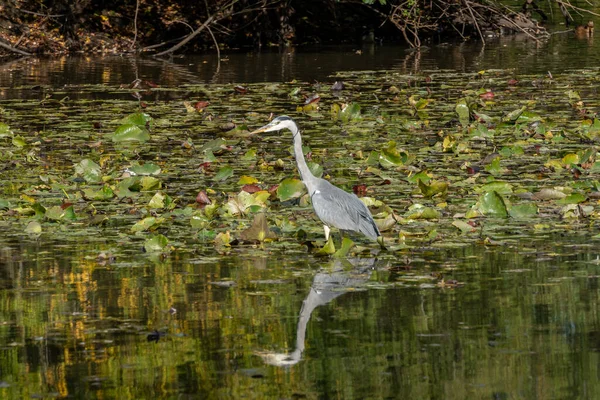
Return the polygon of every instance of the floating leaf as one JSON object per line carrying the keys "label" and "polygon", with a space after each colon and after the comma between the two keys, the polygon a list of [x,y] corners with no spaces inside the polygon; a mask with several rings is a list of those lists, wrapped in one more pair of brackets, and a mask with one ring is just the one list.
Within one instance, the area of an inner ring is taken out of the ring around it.
{"label": "floating leaf", "polygon": [[226,247],[230,247],[231,239],[230,232],[228,231],[226,232],[221,232],[215,237],[214,241],[215,247],[219,248]]}
{"label": "floating leaf", "polygon": [[462,220],[456,220],[452,222],[452,225],[459,229],[463,234],[468,233],[475,232],[477,229],[469,223]]}
{"label": "floating leaf", "polygon": [[214,179],[218,181],[223,181],[233,176],[234,171],[232,167],[228,166],[224,166],[226,167],[223,167],[215,174]]}
{"label": "floating leaf", "polygon": [[360,119],[361,108],[358,103],[350,103],[344,106],[343,106],[339,114],[340,119],[344,122],[348,122],[355,121]]}
{"label": "floating leaf", "polygon": [[154,252],[161,252],[167,247],[168,243],[168,239],[164,235],[160,234],[156,234],[144,242],[144,250],[149,253]]}
{"label": "floating leaf", "polygon": [[263,242],[268,239],[273,239],[277,236],[269,229],[267,220],[265,212],[260,212],[255,215],[253,222],[251,226],[240,233],[240,238],[244,241],[254,241]]}
{"label": "floating leaf", "polygon": [[513,192],[512,184],[507,182],[499,181],[493,181],[484,185],[480,188],[476,189],[476,192],[490,192],[494,191],[500,194],[509,194]]}
{"label": "floating leaf", "polygon": [[538,192],[534,194],[532,198],[535,200],[555,200],[564,199],[567,195],[561,191],[554,189],[545,188],[543,189],[542,189]]}
{"label": "floating leaf", "polygon": [[257,178],[249,176],[244,175],[238,180],[238,184],[241,185],[245,185],[258,183],[259,182]]}
{"label": "floating leaf", "polygon": [[491,174],[494,175],[498,175],[502,174],[504,170],[501,166],[501,162],[500,164],[501,158],[499,157],[495,157],[489,164],[485,166],[485,170]]}
{"label": "floating leaf", "polygon": [[408,153],[403,151],[399,152],[394,141],[390,141],[386,147],[382,149],[380,153],[379,162],[382,167],[387,168],[398,166],[405,164],[408,160]]}
{"label": "floating leaf", "polygon": [[406,218],[411,219],[438,219],[441,217],[441,213],[433,208],[424,206],[420,204],[414,204],[410,206],[408,211],[405,215]]}
{"label": "floating leaf", "polygon": [[153,227],[155,227],[161,222],[165,220],[163,219],[158,219],[155,217],[147,217],[137,222],[132,226],[131,231],[131,232],[135,233],[143,231],[148,230]]}
{"label": "floating leaf", "polygon": [[530,218],[535,216],[538,212],[538,206],[534,203],[524,203],[522,204],[514,205],[510,207],[509,211],[510,217],[517,219]]}
{"label": "floating leaf", "polygon": [[576,165],[580,163],[579,156],[580,155],[571,153],[566,155],[562,158],[562,162],[565,166]]}
{"label": "floating leaf", "polygon": [[366,162],[367,164],[368,165],[375,166],[379,165],[380,153],[377,151],[371,151],[368,158]]}
{"label": "floating leaf", "polygon": [[47,209],[46,208],[45,217],[50,220],[57,221],[58,221],[64,218],[65,214],[65,211],[59,206],[54,206]]}
{"label": "floating leaf", "polygon": [[162,169],[158,166],[152,163],[145,163],[147,164],[140,165],[136,165],[128,168],[128,170],[132,172],[136,175],[156,175],[160,174],[161,170]]}
{"label": "floating leaf", "polygon": [[133,113],[127,116],[123,119],[121,121],[122,124],[131,124],[150,128],[153,122],[153,118],[149,114],[141,112],[136,112],[138,113]]}
{"label": "floating leaf", "polygon": [[197,194],[196,201],[199,204],[203,207],[212,203],[206,192],[207,191],[202,190]]}
{"label": "floating leaf", "polygon": [[557,201],[558,204],[578,204],[583,202],[587,200],[586,196],[580,193],[573,193],[568,195],[564,198]]}
{"label": "floating leaf", "polygon": [[305,185],[300,180],[293,178],[285,178],[279,185],[277,189],[277,196],[280,201],[285,201],[296,198],[300,197],[305,191]]}
{"label": "floating leaf", "polygon": [[17,147],[22,148],[26,146],[27,144],[27,143],[23,137],[19,136],[14,136],[12,139],[12,144]]}
{"label": "floating leaf", "polygon": [[470,117],[470,110],[466,99],[465,98],[461,98],[457,103],[455,107],[455,111],[458,115],[459,121],[463,127],[467,127],[469,125]]}
{"label": "floating leaf", "polygon": [[503,199],[496,191],[492,191],[486,193],[481,196],[479,200],[480,204],[480,209],[483,215],[491,217],[501,217],[503,218],[508,216],[507,208]]}
{"label": "floating leaf", "polygon": [[157,192],[148,203],[149,208],[153,209],[157,209],[164,208],[165,206],[165,200],[166,196],[163,194],[159,192]]}
{"label": "floating leaf", "polygon": [[[270,193],[267,191],[261,191],[251,194],[244,191],[241,191],[236,197],[230,198],[228,202],[224,206],[225,210],[232,215],[246,214],[249,211],[255,211],[266,206],[266,200],[270,197]],[[205,212],[210,207],[206,206]]]}
{"label": "floating leaf", "polygon": [[443,197],[446,193],[448,188],[448,183],[441,181],[431,181],[430,184],[426,184],[419,180],[418,185],[421,191],[425,197],[430,198],[440,193]]}
{"label": "floating leaf", "polygon": [[190,224],[192,228],[197,229],[203,229],[209,226],[210,221],[203,215],[193,215],[190,220]]}
{"label": "floating leaf", "polygon": [[126,142],[139,142],[143,143],[151,139],[148,131],[145,127],[133,124],[123,124],[117,128],[115,132],[112,137],[113,142],[117,143]]}
{"label": "floating leaf", "polygon": [[140,184],[141,178],[137,176],[129,177],[124,179],[116,185],[115,192],[118,198],[130,197],[134,195],[134,194],[131,190],[139,191],[141,187]]}
{"label": "floating leaf", "polygon": [[323,174],[323,167],[319,164],[312,162],[308,162],[307,165],[311,173],[315,176],[319,178],[321,178]]}
{"label": "floating leaf", "polygon": [[507,114],[502,120],[505,122],[515,122],[519,117],[525,110],[527,106],[523,106],[520,108],[512,111]]}
{"label": "floating leaf", "polygon": [[157,190],[161,188],[161,181],[158,179],[154,177],[148,176],[143,176],[140,180],[140,190],[143,191],[152,191]]}
{"label": "floating leaf", "polygon": [[9,126],[7,124],[0,122],[0,138],[4,137],[13,136],[13,133]]}
{"label": "floating leaf", "polygon": [[450,152],[455,150],[457,144],[457,140],[455,136],[453,135],[448,135],[444,137],[442,144],[442,148],[444,152]]}
{"label": "floating leaf", "polygon": [[37,221],[30,221],[25,229],[25,232],[29,234],[39,234],[42,232],[42,228],[41,224]]}
{"label": "floating leaf", "polygon": [[85,181],[89,183],[98,183],[102,182],[101,167],[93,161],[89,159],[84,159],[75,165],[75,174],[82,176]]}
{"label": "floating leaf", "polygon": [[64,204],[62,207],[65,212],[64,219],[70,220],[74,220],[77,218],[75,213],[74,208],[72,205],[67,206],[69,207],[64,207]]}
{"label": "floating leaf", "polygon": [[98,190],[94,188],[86,188],[83,190],[83,194],[86,199],[93,200],[100,200],[98,201],[108,200],[112,199],[115,195],[111,188],[105,184],[102,188]]}
{"label": "floating leaf", "polygon": [[251,149],[247,151],[241,158],[242,161],[250,161],[255,159],[256,157],[256,149]]}
{"label": "floating leaf", "polygon": [[338,258],[343,258],[347,256],[350,251],[350,249],[354,246],[354,242],[350,239],[346,237],[343,237],[342,241],[341,246],[333,255],[333,257]]}
{"label": "floating leaf", "polygon": [[217,138],[206,143],[198,150],[201,152],[207,152],[218,153],[223,150],[227,149],[227,142],[225,139],[221,138]]}
{"label": "floating leaf", "polygon": [[335,247],[332,236],[330,235],[327,241],[323,247],[316,252],[316,255],[325,256],[334,254],[336,250]]}

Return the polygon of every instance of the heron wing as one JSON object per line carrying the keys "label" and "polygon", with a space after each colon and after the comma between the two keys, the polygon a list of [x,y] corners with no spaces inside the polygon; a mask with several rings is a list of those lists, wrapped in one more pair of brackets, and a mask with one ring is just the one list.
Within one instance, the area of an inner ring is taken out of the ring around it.
{"label": "heron wing", "polygon": [[379,231],[372,217],[370,212],[363,202],[355,195],[344,191],[325,180],[320,180],[311,196],[314,211],[324,224],[343,230],[361,232],[366,236],[374,240],[380,235]]}

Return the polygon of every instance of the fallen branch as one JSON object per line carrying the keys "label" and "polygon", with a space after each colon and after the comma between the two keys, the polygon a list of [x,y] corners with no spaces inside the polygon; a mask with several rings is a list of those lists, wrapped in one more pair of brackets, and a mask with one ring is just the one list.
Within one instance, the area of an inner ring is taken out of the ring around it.
{"label": "fallen branch", "polygon": [[26,56],[31,56],[32,54],[28,52],[18,49],[8,44],[4,43],[4,41],[0,40],[0,47],[2,47],[12,52]]}
{"label": "fallen branch", "polygon": [[468,1],[465,1],[465,5],[466,5],[471,16],[474,24],[478,32],[483,44],[485,45],[485,38],[482,33],[480,29],[479,25],[471,7]]}
{"label": "fallen branch", "polygon": [[210,16],[202,25],[177,44],[166,50],[156,54],[153,56],[160,56],[172,53],[182,47],[194,38],[212,23],[215,17]]}

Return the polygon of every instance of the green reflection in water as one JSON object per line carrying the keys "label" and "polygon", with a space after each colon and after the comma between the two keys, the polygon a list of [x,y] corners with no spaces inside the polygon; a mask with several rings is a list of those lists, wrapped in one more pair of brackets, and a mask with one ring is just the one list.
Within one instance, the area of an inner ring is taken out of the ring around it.
{"label": "green reflection in water", "polygon": [[[0,366],[2,373],[0,395],[5,398],[66,396],[84,398],[132,398],[194,396],[213,398],[241,397],[378,398],[593,398],[600,393],[598,362],[599,312],[598,286],[599,264],[587,246],[558,241],[556,246],[537,245],[490,250],[474,245],[458,250],[423,249],[412,252],[410,263],[374,258],[318,262],[282,257],[232,255],[211,261],[178,251],[162,261],[136,257],[120,260],[87,259],[77,248],[57,249],[53,243],[21,243],[20,248],[3,246],[0,303]],[[447,280],[455,279],[465,285],[456,287],[436,285],[431,273],[443,273]]]}

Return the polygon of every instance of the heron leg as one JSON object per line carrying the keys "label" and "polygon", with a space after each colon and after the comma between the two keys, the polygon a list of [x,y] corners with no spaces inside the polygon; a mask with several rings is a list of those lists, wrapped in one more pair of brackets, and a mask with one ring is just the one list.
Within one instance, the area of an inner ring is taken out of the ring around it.
{"label": "heron leg", "polygon": [[324,225],[325,240],[327,241],[329,240],[330,228],[326,225]]}

